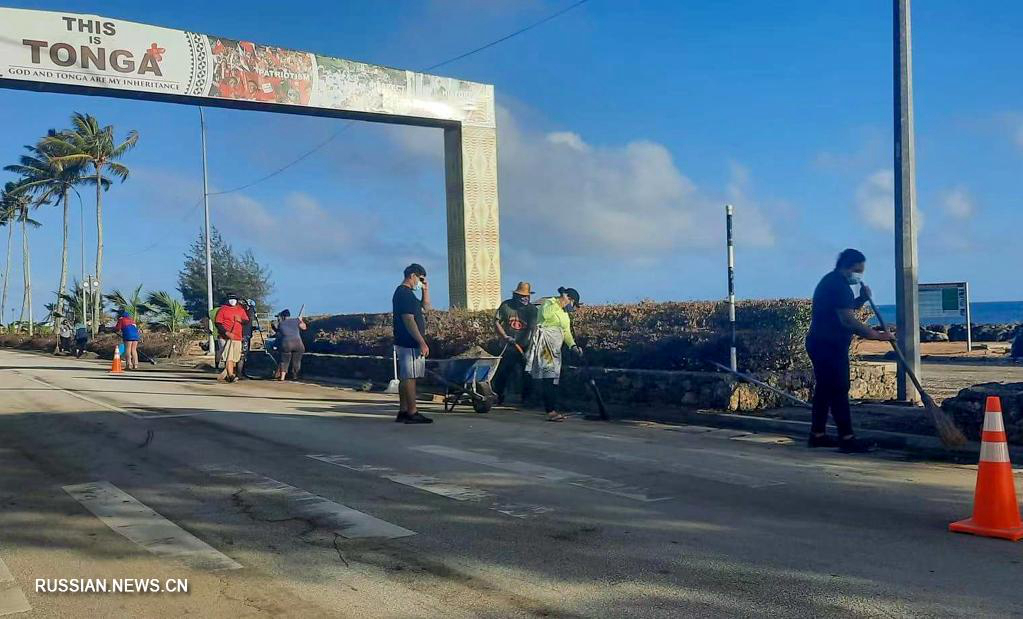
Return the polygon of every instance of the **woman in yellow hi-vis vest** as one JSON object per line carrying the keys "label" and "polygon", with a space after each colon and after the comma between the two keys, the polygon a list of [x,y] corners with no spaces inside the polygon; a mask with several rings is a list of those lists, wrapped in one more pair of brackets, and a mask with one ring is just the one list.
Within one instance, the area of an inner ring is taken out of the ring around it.
{"label": "woman in yellow hi-vis vest", "polygon": [[542,304],[538,313],[537,323],[530,340],[530,344],[526,354],[526,366],[533,379],[541,381],[543,397],[548,421],[559,422],[564,420],[565,416],[558,412],[558,392],[562,363],[562,348],[564,344],[574,352],[581,355],[582,351],[576,344],[572,333],[570,315],[580,304],[580,295],[574,288],[558,288],[559,296],[546,299]]}

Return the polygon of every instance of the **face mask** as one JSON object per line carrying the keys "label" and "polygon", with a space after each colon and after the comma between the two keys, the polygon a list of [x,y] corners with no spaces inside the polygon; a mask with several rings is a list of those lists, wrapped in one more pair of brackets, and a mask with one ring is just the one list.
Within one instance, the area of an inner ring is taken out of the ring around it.
{"label": "face mask", "polygon": [[422,284],[421,280],[417,280],[413,288],[413,290],[417,292],[421,291],[423,287]]}
{"label": "face mask", "polygon": [[576,308],[573,304],[569,304],[565,306],[564,310],[568,313],[574,313],[576,309]]}
{"label": "face mask", "polygon": [[236,306],[237,304],[237,300],[233,299],[229,299],[228,301],[228,305],[231,306]]}
{"label": "face mask", "polygon": [[851,272],[847,280],[850,285],[854,285],[861,284],[863,277],[863,273],[855,272]]}
{"label": "face mask", "polygon": [[520,295],[517,294],[513,296],[523,305],[527,305],[529,302],[529,298],[528,296]]}

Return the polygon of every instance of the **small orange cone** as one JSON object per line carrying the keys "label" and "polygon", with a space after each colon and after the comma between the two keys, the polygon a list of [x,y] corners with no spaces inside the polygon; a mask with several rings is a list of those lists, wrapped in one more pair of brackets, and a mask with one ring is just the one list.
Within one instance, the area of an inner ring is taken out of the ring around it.
{"label": "small orange cone", "polygon": [[110,374],[121,374],[123,373],[121,357],[120,356],[119,347],[115,345],[114,352],[114,356]]}
{"label": "small orange cone", "polygon": [[1013,541],[1023,540],[1023,529],[1003,422],[1000,400],[997,396],[989,396],[986,401],[981,451],[975,493],[973,517],[949,524],[950,531],[1007,539]]}

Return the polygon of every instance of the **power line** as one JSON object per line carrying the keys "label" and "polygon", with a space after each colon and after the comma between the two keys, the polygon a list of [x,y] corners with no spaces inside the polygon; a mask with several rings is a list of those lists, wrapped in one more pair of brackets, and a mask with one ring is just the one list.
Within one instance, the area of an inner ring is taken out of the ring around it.
{"label": "power line", "polygon": [[[540,20],[482,46],[425,68],[424,73],[455,62],[495,46],[553,20],[575,9],[589,1],[590,0],[580,0]],[[320,150],[354,125],[354,121],[348,121],[340,128],[319,144],[289,163],[253,181],[231,189],[217,192],[212,192],[208,195],[221,195],[241,191],[268,180],[294,166]]]}
{"label": "power line", "polygon": [[423,71],[430,71],[465,58],[472,55],[485,50],[524,33],[552,20],[586,3],[589,0],[579,0],[579,1],[534,23],[520,29],[510,34],[470,51],[428,67]]}
{"label": "power line", "polygon": [[[169,242],[163,238],[138,251],[122,256],[122,258],[130,258],[147,252],[157,247],[166,245]],[[197,210],[199,205],[203,203],[203,198],[199,198],[199,200],[194,204],[189,212],[182,219],[182,221],[190,220]]]}
{"label": "power line", "polygon": [[210,192],[208,195],[212,196],[238,192],[265,181],[283,172],[304,160],[324,147],[354,125],[354,121],[347,121],[342,127],[325,140],[314,147],[294,160],[266,175],[246,184],[227,190],[214,192]]}

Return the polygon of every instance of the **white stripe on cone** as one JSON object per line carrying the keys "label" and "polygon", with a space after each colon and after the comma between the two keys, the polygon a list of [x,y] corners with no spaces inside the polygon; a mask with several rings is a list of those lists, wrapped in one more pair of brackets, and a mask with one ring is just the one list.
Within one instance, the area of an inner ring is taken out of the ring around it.
{"label": "white stripe on cone", "polygon": [[1005,463],[1010,462],[1008,449],[1006,443],[1001,442],[983,442],[981,447],[980,458],[980,462]]}
{"label": "white stripe on cone", "polygon": [[991,431],[1004,432],[1004,427],[1003,422],[1002,413],[997,411],[992,412],[988,410],[985,414],[983,429],[985,431]]}

